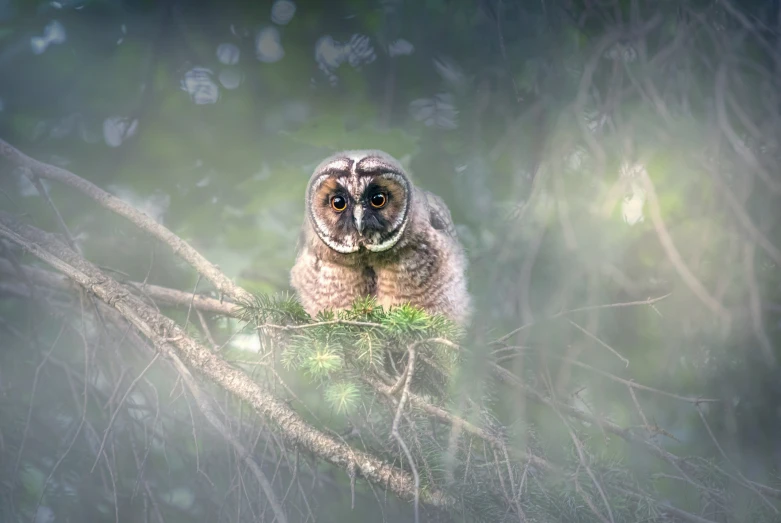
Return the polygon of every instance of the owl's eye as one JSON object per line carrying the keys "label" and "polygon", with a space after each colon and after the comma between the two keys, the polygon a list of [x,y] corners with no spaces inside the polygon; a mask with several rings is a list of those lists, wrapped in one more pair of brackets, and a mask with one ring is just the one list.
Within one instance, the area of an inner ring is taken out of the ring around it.
{"label": "owl's eye", "polygon": [[374,193],[370,198],[371,205],[375,208],[382,208],[387,202],[387,198],[385,193]]}
{"label": "owl's eye", "polygon": [[347,202],[345,198],[341,196],[337,195],[331,198],[331,205],[334,210],[338,212],[341,212],[345,210],[347,206]]}

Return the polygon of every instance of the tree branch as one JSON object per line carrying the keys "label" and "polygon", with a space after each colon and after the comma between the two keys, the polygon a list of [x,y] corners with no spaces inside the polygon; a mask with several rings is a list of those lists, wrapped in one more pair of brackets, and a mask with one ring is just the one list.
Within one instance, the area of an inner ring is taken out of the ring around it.
{"label": "tree branch", "polygon": [[[170,305],[188,307],[192,302],[192,307],[198,311],[214,313],[232,317],[239,317],[240,313],[235,303],[216,299],[200,294],[195,294],[156,285],[145,284],[138,282],[130,281],[123,284],[136,289],[143,289],[143,295]],[[66,278],[55,272],[26,265],[21,265],[20,269],[24,276],[32,282],[46,287],[67,291],[73,290],[74,286],[70,279]],[[11,262],[0,257],[0,275],[6,275],[12,277],[18,276]]]}
{"label": "tree branch", "polygon": [[26,155],[0,138],[0,155],[18,166],[30,169],[35,176],[60,182],[73,187],[94,200],[103,207],[126,218],[142,230],[166,244],[172,249],[174,253],[182,258],[213,284],[221,292],[238,301],[251,301],[251,294],[231,281],[219,268],[210,262],[185,241],[147,215],[88,181],[62,168],[41,162]]}
{"label": "tree branch", "polygon": [[[30,226],[20,223],[8,213],[0,212],[0,236],[20,246],[26,251],[67,275],[81,286],[118,311],[160,350],[166,353],[174,352],[188,365],[197,369],[212,381],[246,402],[261,416],[275,425],[287,443],[294,447],[299,447],[348,472],[353,468],[369,481],[378,485],[385,486],[400,498],[409,501],[415,497],[415,487],[413,479],[408,473],[383,461],[368,453],[354,449],[309,425],[300,415],[248,377],[244,372],[236,369],[190,337],[174,322],[143,302],[114,280],[106,276],[95,266],[78,255],[52,235]],[[455,502],[443,493],[432,489],[421,493],[421,500],[432,506],[443,508],[451,506]]]}

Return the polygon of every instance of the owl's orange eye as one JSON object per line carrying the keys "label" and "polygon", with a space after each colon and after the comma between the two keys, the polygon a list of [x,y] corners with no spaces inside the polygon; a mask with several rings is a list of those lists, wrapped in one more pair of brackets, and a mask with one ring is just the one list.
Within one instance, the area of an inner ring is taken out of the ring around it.
{"label": "owl's orange eye", "polygon": [[371,205],[375,208],[382,208],[387,202],[387,198],[385,193],[376,193],[371,196],[370,201]]}
{"label": "owl's orange eye", "polygon": [[345,198],[341,196],[337,195],[331,198],[331,205],[334,210],[338,212],[341,212],[345,210],[347,206],[347,202]]}

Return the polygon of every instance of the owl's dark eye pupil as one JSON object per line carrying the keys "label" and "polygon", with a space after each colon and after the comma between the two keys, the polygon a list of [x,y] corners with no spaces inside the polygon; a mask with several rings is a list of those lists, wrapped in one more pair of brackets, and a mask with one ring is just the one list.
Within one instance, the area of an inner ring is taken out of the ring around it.
{"label": "owl's dark eye pupil", "polygon": [[376,193],[371,196],[370,201],[371,205],[376,208],[380,208],[384,206],[387,201],[387,196],[383,193]]}
{"label": "owl's dark eye pupil", "polygon": [[338,211],[342,211],[347,207],[347,203],[345,198],[339,195],[331,197],[331,205],[334,210]]}

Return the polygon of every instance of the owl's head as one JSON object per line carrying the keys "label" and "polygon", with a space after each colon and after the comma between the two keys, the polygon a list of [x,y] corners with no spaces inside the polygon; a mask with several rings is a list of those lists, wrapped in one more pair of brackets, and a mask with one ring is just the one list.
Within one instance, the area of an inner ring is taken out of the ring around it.
{"label": "owl's head", "polygon": [[386,251],[394,246],[400,239],[407,225],[413,187],[399,162],[385,152],[374,150],[342,151],[326,159],[315,169],[307,188],[306,203],[309,220],[320,239],[329,247],[340,253],[353,253],[363,249],[374,252]]}

